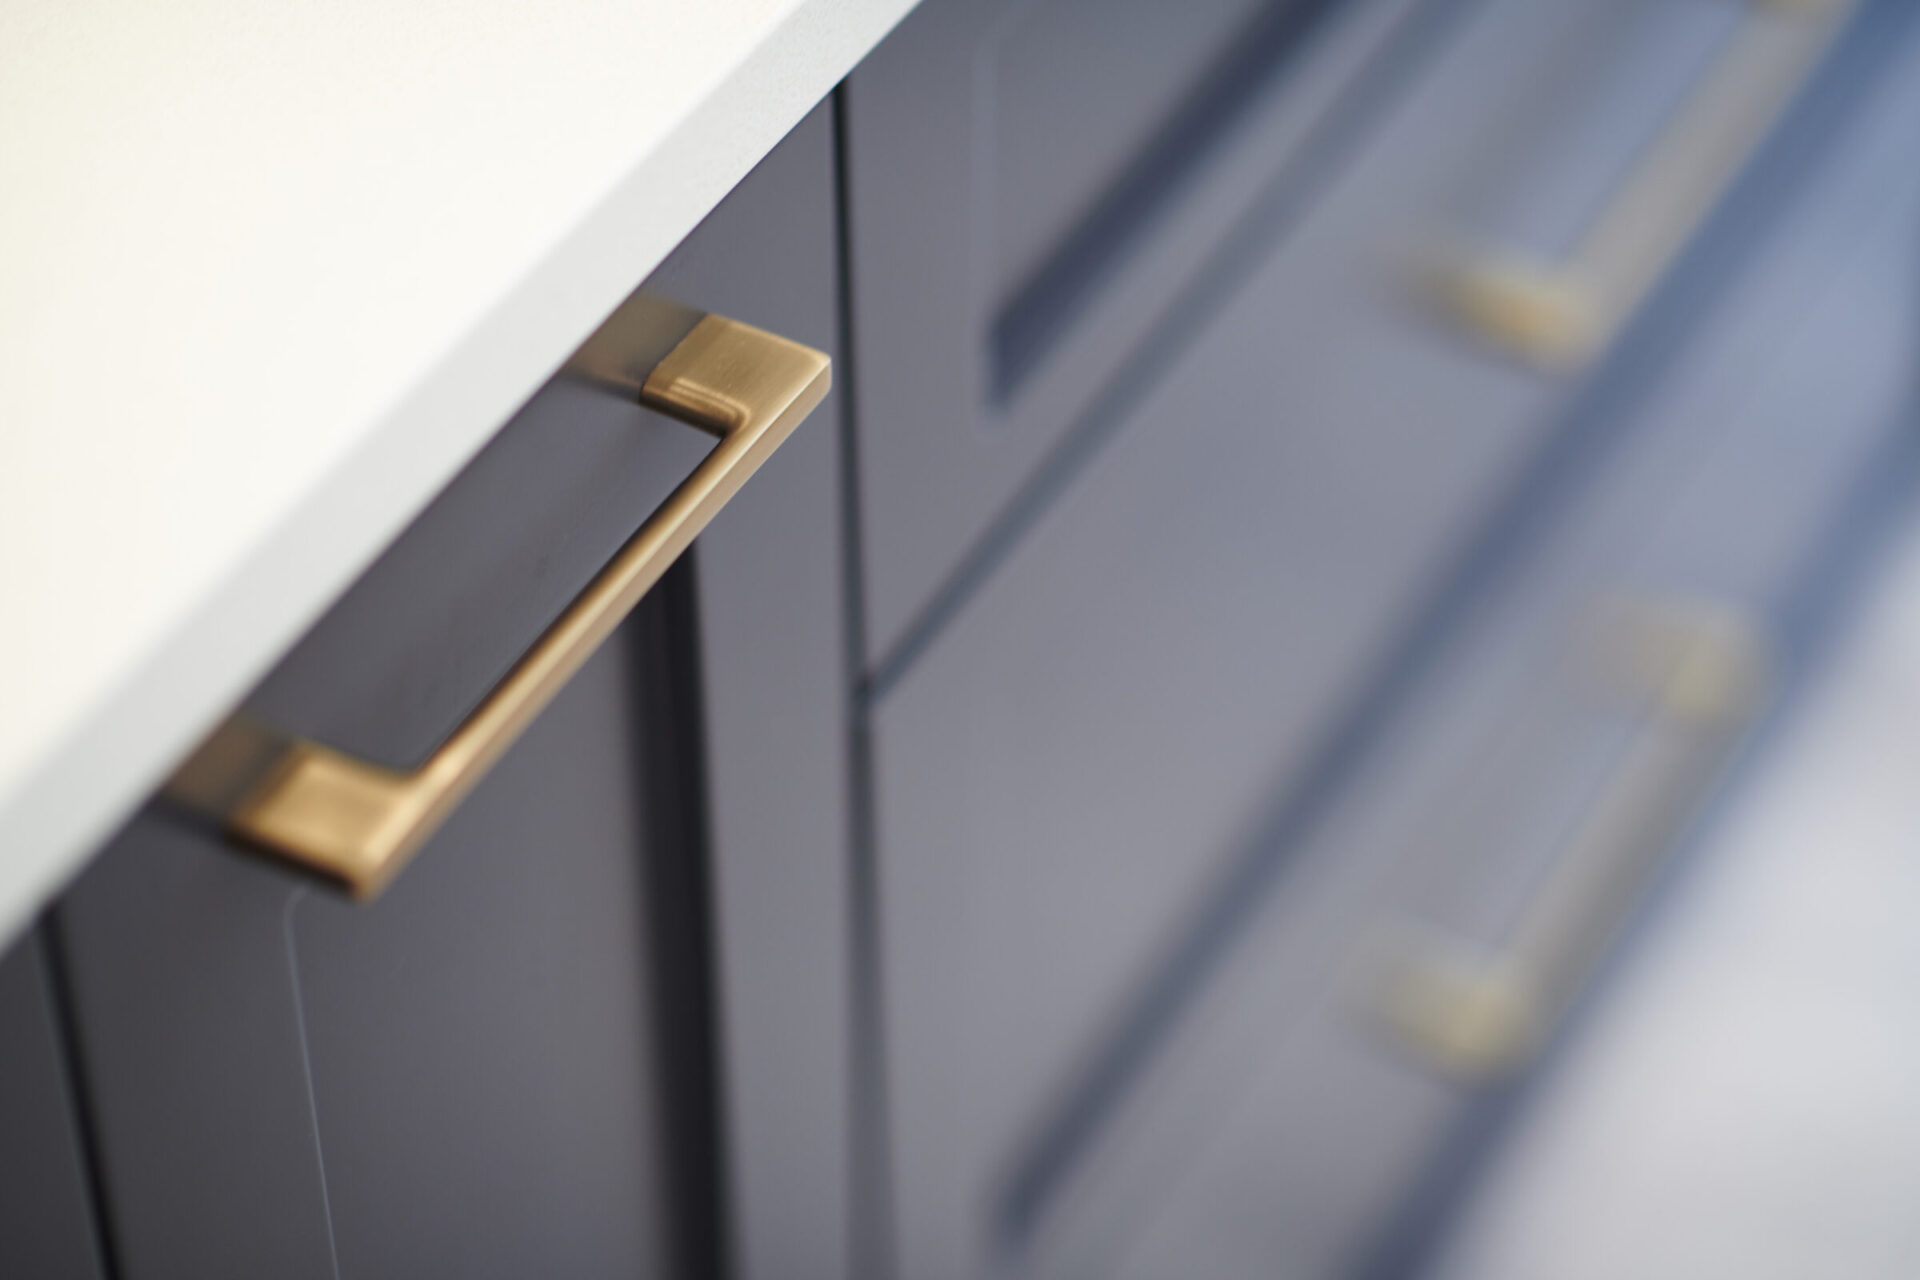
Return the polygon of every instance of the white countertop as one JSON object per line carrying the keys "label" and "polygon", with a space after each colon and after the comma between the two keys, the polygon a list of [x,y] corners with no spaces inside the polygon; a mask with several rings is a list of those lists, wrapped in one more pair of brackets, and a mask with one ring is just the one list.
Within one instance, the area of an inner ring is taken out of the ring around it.
{"label": "white countertop", "polygon": [[231,0],[70,6],[29,0],[0,7],[0,944],[13,934],[591,329],[889,29],[913,0],[347,0],[262,6]]}

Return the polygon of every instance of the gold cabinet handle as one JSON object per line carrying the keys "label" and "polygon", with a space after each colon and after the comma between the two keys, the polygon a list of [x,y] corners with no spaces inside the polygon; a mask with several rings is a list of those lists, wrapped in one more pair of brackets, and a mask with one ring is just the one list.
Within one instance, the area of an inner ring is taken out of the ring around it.
{"label": "gold cabinet handle", "polygon": [[830,385],[830,359],[823,353],[727,318],[707,315],[649,372],[639,390],[640,404],[719,437],[716,446],[576,597],[475,709],[421,766],[407,770],[386,769],[309,740],[283,737],[243,716],[232,717],[177,771],[165,790],[188,805],[217,812],[232,837],[337,881],[363,900],[377,894],[600,645],[725,503],[824,397]]}
{"label": "gold cabinet handle", "polygon": [[1717,611],[1698,609],[1647,617],[1632,637],[1633,678],[1649,685],[1653,700],[1648,716],[1503,949],[1488,948],[1426,930],[1408,931],[1391,954],[1376,991],[1376,1010],[1399,1041],[1422,1060],[1456,1078],[1485,1079],[1513,1070],[1542,1042],[1557,1011],[1563,1008],[1702,791],[1718,776],[1722,762],[1761,703],[1766,667],[1757,635],[1739,619]]}
{"label": "gold cabinet handle", "polygon": [[1436,280],[1443,305],[1479,336],[1554,371],[1576,371],[1604,348],[1663,274],[1817,64],[1857,0],[1746,0],[1749,10],[1732,38],[1666,129],[1567,256],[1554,262],[1494,251],[1442,266]]}

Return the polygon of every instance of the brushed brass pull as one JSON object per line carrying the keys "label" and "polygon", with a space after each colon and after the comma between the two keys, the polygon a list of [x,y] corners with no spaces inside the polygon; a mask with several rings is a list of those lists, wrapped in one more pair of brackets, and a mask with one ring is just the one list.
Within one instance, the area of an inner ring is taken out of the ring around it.
{"label": "brushed brass pull", "polygon": [[406,771],[385,768],[311,741],[283,736],[240,715],[229,720],[177,771],[166,792],[195,807],[218,812],[230,836],[336,881],[362,899],[378,894],[720,509],[822,399],[830,386],[830,361],[826,354],[723,317],[706,316],[651,370],[638,391],[641,404],[719,437],[714,448],[578,595],[472,712],[422,765]]}
{"label": "brushed brass pull", "polygon": [[1695,609],[1640,618],[1628,650],[1634,679],[1653,694],[1646,719],[1613,771],[1604,792],[1577,828],[1504,948],[1494,949],[1417,928],[1401,937],[1375,990],[1378,1012],[1397,1037],[1420,1058],[1451,1075],[1480,1080],[1513,1070],[1542,1042],[1557,1011],[1565,1005],[1703,789],[1709,785],[1761,701],[1766,669],[1758,638],[1743,622],[1722,612]]}
{"label": "brushed brass pull", "polygon": [[1569,254],[1556,261],[1492,251],[1441,266],[1435,277],[1442,301],[1454,315],[1480,336],[1552,371],[1575,371],[1604,349],[1677,256],[1819,61],[1857,0],[1747,0],[1748,12],[1732,38],[1632,175],[1621,185]]}

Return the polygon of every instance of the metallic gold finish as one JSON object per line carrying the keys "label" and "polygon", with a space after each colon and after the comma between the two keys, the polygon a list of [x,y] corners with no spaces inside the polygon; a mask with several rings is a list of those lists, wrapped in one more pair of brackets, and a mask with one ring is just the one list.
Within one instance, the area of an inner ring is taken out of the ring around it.
{"label": "metallic gold finish", "polygon": [[748,478],[825,396],[831,381],[827,355],[730,319],[707,315],[650,371],[638,393],[641,404],[719,437],[717,445],[539,638],[514,667],[422,766],[405,771],[382,768],[310,741],[282,739],[239,716],[228,722],[176,774],[168,793],[200,806],[218,805],[232,836],[333,879],[364,900],[382,889]]}
{"label": "metallic gold finish", "polygon": [[1414,928],[1398,940],[1377,993],[1377,1011],[1400,1040],[1428,1063],[1457,1078],[1483,1079],[1514,1070],[1536,1048],[1702,791],[1710,784],[1762,698],[1766,669],[1756,634],[1727,613],[1696,609],[1640,611],[1612,634],[1627,639],[1612,664],[1644,691],[1649,703],[1645,722],[1617,765],[1607,787],[1556,861],[1554,870],[1503,949],[1494,949]]}
{"label": "metallic gold finish", "polygon": [[1492,342],[1552,371],[1576,371],[1604,348],[1666,271],[1818,62],[1858,0],[1749,0],[1747,17],[1667,129],[1565,259],[1542,261],[1498,252],[1444,265],[1434,276],[1442,303],[1470,328]]}

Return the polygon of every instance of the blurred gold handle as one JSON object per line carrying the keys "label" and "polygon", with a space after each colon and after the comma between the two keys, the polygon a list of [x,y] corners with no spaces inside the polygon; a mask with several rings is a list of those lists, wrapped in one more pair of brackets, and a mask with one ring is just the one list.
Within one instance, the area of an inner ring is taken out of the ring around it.
{"label": "blurred gold handle", "polygon": [[1746,0],[1750,12],[1672,122],[1567,257],[1552,262],[1496,252],[1444,266],[1437,275],[1442,300],[1460,320],[1483,337],[1550,369],[1568,371],[1580,368],[1607,345],[1676,257],[1813,69],[1856,0]]}
{"label": "blurred gold handle", "polygon": [[[729,319],[707,315],[650,371],[638,393],[641,404],[717,436],[720,441],[423,765],[410,770],[390,770],[303,739],[285,738],[239,715],[225,723],[176,774],[167,792],[195,806],[219,811],[231,836],[335,880],[363,899],[377,894],[600,645],[732,495],[824,397],[830,385],[830,360],[825,354]],[[243,776],[250,781],[236,789],[231,780]]]}
{"label": "blurred gold handle", "polygon": [[1428,933],[1413,935],[1391,959],[1377,994],[1384,1021],[1418,1056],[1450,1074],[1473,1079],[1496,1076],[1523,1063],[1594,962],[1660,856],[1760,704],[1766,670],[1758,638],[1740,621],[1724,614],[1702,611],[1657,616],[1635,636],[1636,679],[1649,680],[1654,697],[1646,720],[1614,771],[1605,790],[1571,838],[1505,949],[1495,950]]}

